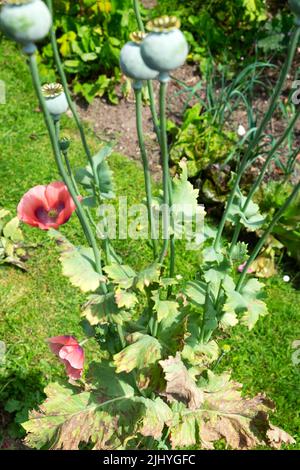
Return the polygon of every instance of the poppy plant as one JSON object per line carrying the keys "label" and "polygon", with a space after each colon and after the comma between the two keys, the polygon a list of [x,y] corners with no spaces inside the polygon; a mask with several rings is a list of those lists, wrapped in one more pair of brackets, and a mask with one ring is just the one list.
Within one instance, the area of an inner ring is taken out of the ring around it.
{"label": "poppy plant", "polygon": [[67,374],[71,379],[76,380],[80,378],[82,374],[84,363],[84,352],[83,348],[79,345],[78,341],[72,336],[67,335],[54,337],[48,339],[49,346],[51,350],[65,365]]}
{"label": "poppy plant", "polygon": [[22,198],[18,206],[18,216],[20,220],[29,225],[34,227],[38,227],[43,230],[56,229],[67,222],[76,208],[75,204],[66,186],[63,182],[54,182],[48,185],[40,185],[30,189]]}

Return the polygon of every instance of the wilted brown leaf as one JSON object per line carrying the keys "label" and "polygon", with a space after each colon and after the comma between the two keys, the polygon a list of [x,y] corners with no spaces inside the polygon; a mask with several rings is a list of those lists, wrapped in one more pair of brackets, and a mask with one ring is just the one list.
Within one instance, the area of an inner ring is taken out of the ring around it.
{"label": "wilted brown leaf", "polygon": [[244,398],[241,394],[242,384],[231,381],[228,373],[217,376],[208,370],[208,380],[201,379],[198,387],[191,379],[188,371],[178,355],[165,361],[160,361],[164,371],[167,383],[166,390],[166,396],[173,401],[177,398],[181,405],[173,406],[173,419],[166,424],[170,426],[172,449],[198,445],[204,449],[213,449],[215,440],[225,439],[227,446],[233,449],[251,449],[263,444],[268,445],[272,439],[272,445],[279,449],[281,443],[292,443],[293,439],[283,431],[271,425],[268,418],[268,412],[274,409],[274,404],[263,395],[259,394],[253,398]]}
{"label": "wilted brown leaf", "polygon": [[179,353],[174,357],[169,357],[168,359],[159,362],[164,372],[167,384],[166,389],[166,398],[171,402],[175,400],[182,401],[187,405],[189,409],[197,409],[201,404],[203,400],[203,392],[198,388],[182,362]]}
{"label": "wilted brown leaf", "polygon": [[289,445],[294,444],[297,442],[293,439],[294,438],[281,429],[271,424],[270,428],[267,432],[267,436],[270,442],[271,446],[277,449],[280,449],[282,444],[286,444]]}

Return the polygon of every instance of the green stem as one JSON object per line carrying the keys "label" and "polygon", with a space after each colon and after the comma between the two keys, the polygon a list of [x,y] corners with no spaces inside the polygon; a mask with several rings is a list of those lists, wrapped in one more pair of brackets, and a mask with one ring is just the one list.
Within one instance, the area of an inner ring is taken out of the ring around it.
{"label": "green stem", "polygon": [[[60,57],[58,49],[54,28],[52,25],[50,32],[50,36],[53,53],[56,66],[62,83],[68,104],[73,116],[79,131],[83,147],[85,151],[88,160],[92,169],[95,181],[99,188],[99,180],[94,161],[86,139],[85,133],[75,106],[72,99],[69,91],[66,77]],[[47,5],[53,17],[53,4],[52,0],[46,0]]]}
{"label": "green stem", "polygon": [[[95,183],[98,188],[100,187],[99,180],[99,175],[98,175],[94,160],[87,141],[84,130],[75,105],[72,99],[70,94],[66,77],[63,66],[61,61],[56,38],[54,27],[52,27],[50,31],[50,36],[53,53],[56,66],[62,83],[69,107],[73,115],[76,124],[80,134],[82,144],[92,171]],[[111,246],[109,239],[107,239],[104,245],[107,261],[109,262],[111,253],[116,260],[115,252]],[[47,5],[53,16],[53,4],[52,0],[46,0]],[[99,204],[101,202],[98,196]],[[95,192],[98,197],[97,190]],[[90,214],[88,218],[91,218]]]}
{"label": "green stem", "polygon": [[117,330],[119,336],[122,349],[124,349],[126,347],[126,343],[124,335],[124,332],[122,326],[120,324],[116,324]]}
{"label": "green stem", "polygon": [[159,262],[163,263],[165,256],[166,256],[169,244],[169,229],[170,207],[169,174],[169,160],[167,139],[166,118],[166,99],[167,83],[160,82],[160,113],[161,135],[161,152],[163,172],[163,199],[164,207],[163,214],[164,218],[163,223],[163,231],[164,241],[162,250],[159,258]]}
{"label": "green stem", "polygon": [[261,237],[253,250],[251,255],[248,260],[240,277],[236,287],[237,292],[240,292],[242,287],[248,271],[252,263],[256,258],[264,245],[268,237],[272,231],[274,227],[278,222],[293,200],[297,195],[300,189],[300,181],[295,187],[293,191],[284,204],[280,209],[274,216],[272,221],[269,226]]}
{"label": "green stem", "polygon": [[[156,110],[154,91],[152,82],[149,80],[147,83],[149,97],[150,103],[150,108],[154,127],[159,143],[160,141],[160,126]],[[133,0],[133,4],[136,18],[139,30],[145,33],[145,29],[140,12],[140,9],[138,0]]]}
{"label": "green stem", "polygon": [[[175,274],[175,266],[176,250],[175,243],[174,224],[174,220],[171,213],[171,223],[173,231],[173,232],[170,238],[170,261],[169,278],[173,278]],[[173,203],[173,191],[171,179],[169,173],[169,204],[172,209]],[[172,285],[168,287],[167,297],[168,299],[172,295],[173,287]]]}
{"label": "green stem", "polygon": [[93,232],[90,226],[85,213],[79,201],[71,180],[63,165],[59,145],[56,138],[55,128],[51,117],[46,106],[44,98],[42,94],[41,87],[35,52],[28,55],[28,62],[34,87],[44,116],[46,127],[47,127],[51,143],[55,159],[58,169],[64,181],[75,204],[85,229],[88,234],[89,240],[94,253],[96,269],[99,274],[102,274],[101,257]]}
{"label": "green stem", "polygon": [[143,133],[142,112],[142,92],[140,88],[135,88],[136,106],[136,124],[139,144],[143,165],[144,175],[146,194],[148,215],[148,219],[150,226],[151,240],[153,251],[154,260],[157,256],[157,245],[155,225],[155,221],[153,215],[152,199],[151,178],[148,159],[146,150],[145,145]]}
{"label": "green stem", "polygon": [[[291,121],[289,125],[281,137],[276,143],[274,147],[272,148],[261,169],[258,177],[256,181],[254,182],[248,195],[242,210],[245,212],[255,193],[259,187],[270,164],[276,152],[288,137],[293,129],[300,115],[300,108]],[[230,255],[231,255],[236,244],[238,240],[242,225],[239,220],[235,226],[235,230],[233,236],[230,248]]]}
{"label": "green stem", "polygon": [[233,188],[230,195],[219,226],[214,246],[217,251],[219,248],[221,239],[227,218],[242,176],[247,166],[248,160],[259,141],[275,109],[277,101],[280,95],[287,75],[291,67],[298,43],[300,31],[300,25],[293,32],[288,48],[288,54],[285,63],[282,68],[278,81],[275,88],[267,111],[262,120],[260,125],[255,134],[253,139],[250,143],[248,148],[242,160],[240,168]]}

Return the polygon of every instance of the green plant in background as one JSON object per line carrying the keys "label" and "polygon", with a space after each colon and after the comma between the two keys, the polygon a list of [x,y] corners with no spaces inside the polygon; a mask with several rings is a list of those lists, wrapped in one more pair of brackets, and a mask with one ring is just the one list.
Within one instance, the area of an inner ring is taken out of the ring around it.
{"label": "green plant in background", "polygon": [[[182,2],[175,0],[172,4],[172,9],[170,13],[177,14],[181,16],[183,20],[183,29],[191,47],[191,57],[195,60],[204,61],[209,55],[209,51],[221,62],[235,61],[246,55],[253,44],[253,38],[257,36],[257,32],[262,24],[266,21],[267,17],[266,5],[263,0],[256,1],[240,0],[233,1],[212,0],[194,0],[187,2]],[[168,0],[159,0],[157,9],[159,12],[171,9]]]}
{"label": "green plant in background", "polygon": [[[273,234],[287,249],[288,254],[300,262],[300,253],[299,249],[300,243],[300,197],[297,197],[290,206],[284,213],[280,223],[274,227]],[[262,186],[259,191],[256,197],[262,210],[268,214],[268,219],[270,220],[275,211],[279,208],[292,188],[292,184],[288,182],[284,184],[280,181],[270,181],[269,183]]]}
{"label": "green plant in background", "polygon": [[10,213],[9,211],[0,208],[0,264],[11,264],[16,266],[26,271],[26,267],[24,262],[28,257],[28,249],[35,245],[26,245],[24,242],[24,237],[22,231],[20,227],[20,222],[17,216],[13,218],[9,217]]}
{"label": "green plant in background", "polygon": [[[96,96],[100,97],[105,94],[112,103],[117,104],[117,97],[115,89],[121,78],[119,67],[120,48],[128,38],[128,32],[133,30],[135,26],[135,19],[131,0],[83,0],[79,2],[72,2],[68,0],[56,0],[54,4],[56,13],[55,22],[55,28],[58,39],[59,50],[68,79],[72,84],[74,92],[83,96],[90,104]],[[53,79],[53,74],[48,72],[53,68],[53,53],[51,45],[46,45],[41,52],[41,65],[46,64],[41,67],[42,77]]]}
{"label": "green plant in background", "polygon": [[179,128],[171,129],[173,141],[170,153],[171,161],[178,165],[182,158],[187,158],[188,171],[189,177],[194,177],[199,176],[199,173],[210,165],[219,162],[224,162],[231,151],[237,139],[236,133],[227,131],[222,131],[217,124],[212,123],[208,113],[201,114],[201,104],[198,103],[186,111],[183,119],[183,123]]}

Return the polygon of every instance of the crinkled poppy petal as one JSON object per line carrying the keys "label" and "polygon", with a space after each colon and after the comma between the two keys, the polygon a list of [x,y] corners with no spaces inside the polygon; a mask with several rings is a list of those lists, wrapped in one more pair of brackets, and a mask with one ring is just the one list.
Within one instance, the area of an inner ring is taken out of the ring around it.
{"label": "crinkled poppy petal", "polygon": [[60,336],[52,337],[47,340],[50,343],[57,343],[63,345],[72,346],[77,346],[78,344],[78,342],[75,337],[74,337],[70,335],[62,335]]}
{"label": "crinkled poppy petal", "polygon": [[48,185],[46,191],[46,196],[49,203],[53,209],[57,210],[58,215],[56,221],[57,225],[61,225],[67,222],[70,218],[72,214],[76,209],[76,206],[66,186],[63,182],[55,182]]}
{"label": "crinkled poppy petal", "polygon": [[74,346],[64,346],[59,352],[59,357],[63,360],[65,360],[69,362],[71,366],[77,369],[83,369],[84,361],[84,352],[82,347],[78,345]]}
{"label": "crinkled poppy petal", "polygon": [[50,349],[55,355],[59,356],[59,353],[62,348],[66,345],[70,345],[77,346],[78,344],[77,340],[73,336],[67,335],[63,335],[65,336],[60,336],[49,338],[47,340],[49,344]]}
{"label": "crinkled poppy petal", "polygon": [[65,360],[63,360],[61,361],[65,364],[66,370],[66,372],[70,379],[77,380],[81,378],[82,374],[82,369],[77,369],[71,366],[69,362]]}
{"label": "crinkled poppy petal", "polygon": [[62,201],[66,198],[66,194],[69,195],[66,185],[62,182],[60,181],[56,181],[58,182],[53,182],[47,185],[45,189],[45,196],[47,200],[49,208],[53,209],[57,206],[58,202]]}
{"label": "crinkled poppy petal", "polygon": [[45,211],[49,210],[47,201],[45,197],[45,186],[39,185],[29,190],[22,198],[18,206],[17,211],[19,219],[28,224],[36,227],[40,225],[40,222],[37,216],[37,210],[42,207]]}

